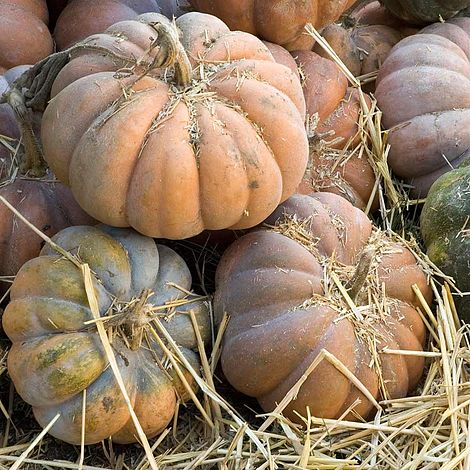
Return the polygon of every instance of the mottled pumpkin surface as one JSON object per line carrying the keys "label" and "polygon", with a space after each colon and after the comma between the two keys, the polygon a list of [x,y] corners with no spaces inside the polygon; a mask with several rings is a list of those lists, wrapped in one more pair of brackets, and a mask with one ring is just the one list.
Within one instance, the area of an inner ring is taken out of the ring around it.
{"label": "mottled pumpkin surface", "polygon": [[300,1],[274,0],[190,0],[191,4],[200,11],[217,16],[227,23],[231,29],[249,32],[269,41],[283,46],[289,50],[304,49],[310,49],[315,41],[305,33],[304,28],[307,23],[313,24],[316,28],[320,29],[337,20],[344,11],[354,4],[355,0],[304,0]]}
{"label": "mottled pumpkin surface", "polygon": [[[465,165],[442,176],[433,184],[427,197],[421,216],[421,230],[427,249],[427,253],[431,260],[446,274],[452,277],[461,292],[470,292],[470,159]],[[470,296],[461,297],[457,295],[454,298],[458,308],[458,313],[466,322],[470,321]]]}
{"label": "mottled pumpkin surface", "polygon": [[163,15],[149,13],[139,17],[139,21],[115,23],[105,34],[90,37],[88,43],[101,46],[127,59],[120,62],[96,51],[81,50],[61,72],[54,83],[53,98],[45,112],[42,123],[42,138],[46,160],[59,179],[70,186],[79,204],[94,217],[113,226],[132,227],[145,235],[175,239],[191,237],[206,229],[245,228],[258,224],[295,191],[305,170],[308,156],[308,142],[304,126],[305,104],[299,80],[289,68],[277,63],[265,45],[249,33],[232,32],[216,17],[199,13],[188,13],[178,18],[175,23],[181,32],[181,41],[194,68],[189,83],[182,87],[169,70],[157,69],[140,79],[126,72],[115,74],[116,70],[132,63],[132,58],[139,57],[141,63],[153,60],[159,48],[153,48],[148,56],[149,38],[156,38],[156,32],[148,23],[171,24]]}
{"label": "mottled pumpkin surface", "polygon": [[[70,261],[58,255],[48,246],[44,246],[40,256],[26,263],[19,272],[11,289],[11,301],[3,314],[3,327],[13,344],[8,357],[9,373],[20,396],[32,406],[36,418],[43,427],[58,413],[62,415],[51,430],[51,434],[67,442],[79,444],[81,436],[83,393],[86,389],[85,443],[96,443],[111,436],[116,443],[136,442],[136,432],[126,404],[115,379],[95,327],[84,322],[94,319],[88,303],[82,271]],[[197,343],[189,314],[190,309],[195,313],[203,338],[207,338],[209,328],[208,309],[205,302],[184,300],[188,295],[183,291],[191,289],[191,276],[183,259],[172,250],[130,230],[101,226],[97,227],[82,226],[65,229],[52,238],[56,243],[88,263],[94,275],[95,292],[101,316],[129,312],[128,321],[132,320],[132,305],[145,288],[153,291],[142,311],[147,315],[155,315],[150,308],[180,299],[182,305],[174,309],[159,309],[165,327],[179,345],[189,362],[198,370],[198,357],[193,351]],[[163,430],[172,418],[179,399],[185,401],[187,393],[150,333],[148,323],[144,328],[141,347],[131,347],[137,330],[131,330],[128,322],[108,329],[114,353],[133,407],[146,435],[151,437]],[[187,374],[189,383],[194,386],[193,379]]]}
{"label": "mottled pumpkin surface", "polygon": [[50,54],[53,50],[53,41],[51,36],[47,27],[48,17],[47,5],[45,0],[4,0],[0,2],[0,74],[9,69],[16,66],[26,64],[33,64]]}
{"label": "mottled pumpkin surface", "polygon": [[[375,396],[402,397],[415,387],[423,373],[424,361],[422,357],[382,354],[383,348],[421,350],[425,339],[425,327],[416,309],[419,304],[410,286],[416,283],[428,301],[433,298],[424,274],[408,249],[374,229],[365,214],[337,195],[319,192],[310,197],[295,195],[283,204],[268,220],[269,227],[254,231],[235,242],[224,255],[217,270],[215,304],[215,313],[219,322],[225,313],[230,317],[223,341],[221,360],[224,373],[232,385],[241,392],[257,398],[264,410],[271,412],[301,377],[323,348],[335,356]],[[367,417],[374,406],[351,381],[329,362],[323,360],[310,374],[284,412],[288,418],[299,421],[296,411],[305,416],[307,405],[313,416],[337,419],[358,398],[361,403],[354,409],[361,417]],[[354,314],[333,279],[335,275],[345,290],[358,271],[358,263],[366,275],[356,288],[355,303],[357,310]]]}
{"label": "mottled pumpkin surface", "polygon": [[412,185],[412,197],[425,197],[433,182],[443,174],[460,165],[465,159],[465,153],[470,147],[470,18],[456,18],[444,23],[436,23],[425,28],[418,34],[404,39],[397,44],[380,69],[377,81],[376,97],[380,108],[383,112],[383,125],[390,129],[389,140],[391,148],[388,160],[393,171]]}
{"label": "mottled pumpkin surface", "polygon": [[460,11],[470,7],[470,0],[381,0],[384,5],[395,15],[400,18],[411,23],[422,24],[431,23],[443,19],[447,19],[457,15]]}

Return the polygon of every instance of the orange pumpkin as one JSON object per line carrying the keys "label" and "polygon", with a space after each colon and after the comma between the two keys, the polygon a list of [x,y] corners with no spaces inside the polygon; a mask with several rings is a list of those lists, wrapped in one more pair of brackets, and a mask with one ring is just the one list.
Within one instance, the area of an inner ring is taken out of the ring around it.
{"label": "orange pumpkin", "polygon": [[[347,78],[334,62],[311,51],[296,51],[292,53],[296,60],[302,75],[307,114],[316,117],[318,121],[310,146],[310,156],[306,171],[297,192],[305,195],[317,191],[333,192],[344,197],[357,207],[365,209],[372,194],[376,179],[374,172],[368,160],[352,149],[361,142],[358,125],[361,109],[359,90],[348,86]],[[370,208],[374,210],[379,206],[377,197]],[[369,96],[364,95],[366,102],[370,104]]]}
{"label": "orange pumpkin", "polygon": [[304,29],[306,24],[311,23],[319,30],[338,19],[342,13],[355,3],[355,0],[310,0],[300,1],[266,0],[190,0],[191,4],[200,11],[218,16],[233,30],[245,31],[258,36],[268,41],[281,45],[289,50],[304,49],[311,49],[314,41],[310,36],[306,35]]}
{"label": "orange pumpkin", "polygon": [[[291,70],[275,62],[270,52],[262,42],[250,34],[230,31],[227,26],[214,16],[188,12],[175,21],[182,34],[180,44],[171,22],[160,14],[142,15],[139,21],[125,21],[112,26],[106,33],[89,38],[86,47],[101,46],[115,53],[115,57],[81,47],[55,80],[52,91],[54,96],[44,113],[41,136],[46,160],[59,179],[70,186],[79,204],[94,218],[113,226],[134,228],[145,235],[175,239],[190,237],[206,229],[247,228],[259,223],[295,191],[305,171],[308,155],[308,142],[304,126],[305,102],[299,81]],[[177,62],[175,70],[159,68],[150,71],[143,66],[154,61],[166,66],[170,63],[169,50],[178,52],[170,59]],[[149,48],[149,38],[156,37],[157,31],[164,47]],[[133,57],[135,74],[129,73]]]}
{"label": "orange pumpkin", "polygon": [[460,165],[467,157],[466,153],[470,146],[470,29],[470,18],[458,18],[426,27],[419,34],[406,38],[396,45],[378,74],[376,94],[379,106],[383,113],[383,125],[390,129],[389,138],[390,147],[389,162],[394,172],[412,185],[412,197],[425,197],[431,185],[443,174]]}
{"label": "orange pumpkin", "polygon": [[[416,386],[423,372],[424,357],[382,353],[384,349],[421,351],[425,340],[425,327],[416,308],[419,303],[412,289],[412,284],[417,284],[429,302],[432,298],[432,292],[421,269],[410,251],[373,227],[365,214],[337,195],[320,193],[310,196],[295,195],[279,207],[268,220],[269,227],[254,231],[235,242],[225,253],[217,269],[214,309],[218,322],[226,313],[230,318],[223,340],[221,362],[225,376],[236,389],[257,399],[265,411],[271,412],[298,381],[323,349],[337,358],[367,389],[373,397],[403,397]],[[338,418],[359,398],[359,402],[347,419],[367,418],[373,408],[371,401],[341,372],[325,358],[310,373],[283,413],[290,419],[299,422],[300,418],[295,412],[305,416],[307,406],[314,417]]]}
{"label": "orange pumpkin", "polygon": [[[323,30],[322,35],[327,41],[353,75],[357,77],[376,73],[389,54],[394,45],[398,43],[403,37],[400,32],[388,26],[380,25],[358,26],[348,29],[336,24],[332,24]],[[320,45],[316,45],[313,50],[322,57],[329,57]],[[375,87],[375,80],[362,87],[366,91],[374,91]]]}
{"label": "orange pumpkin", "polygon": [[[11,290],[11,300],[3,314],[3,327],[13,344],[8,356],[8,371],[20,396],[32,406],[36,418],[43,427],[59,412],[61,417],[49,432],[54,436],[77,445],[81,439],[82,417],[85,424],[85,443],[95,443],[111,437],[117,443],[136,442],[136,431],[128,409],[108,361],[95,326],[84,324],[93,318],[88,302],[81,269],[45,245],[40,256],[26,263],[17,275]],[[181,348],[183,354],[195,369],[199,369],[199,361],[195,351],[197,343],[189,312],[194,311],[203,338],[208,338],[210,326],[207,303],[185,293],[191,288],[191,276],[183,259],[172,250],[132,231],[102,226],[98,228],[82,226],[68,228],[58,233],[53,239],[61,247],[79,255],[82,260],[90,265],[101,316],[116,315],[113,320],[103,322],[110,335],[117,363],[133,408],[146,435],[150,438],[162,431],[172,419],[179,398],[184,401],[189,395],[174,370],[166,365],[165,355],[151,333],[150,324],[159,306],[158,314],[166,319],[165,328]],[[82,416],[83,392],[86,388],[85,418]],[[177,300],[179,307],[162,308],[165,304]],[[190,384],[196,385],[189,372],[184,371]]]}
{"label": "orange pumpkin", "polygon": [[24,64],[32,64],[49,55],[53,50],[53,41],[47,27],[48,19],[47,5],[45,0],[2,0],[0,3],[0,74],[13,67]]}

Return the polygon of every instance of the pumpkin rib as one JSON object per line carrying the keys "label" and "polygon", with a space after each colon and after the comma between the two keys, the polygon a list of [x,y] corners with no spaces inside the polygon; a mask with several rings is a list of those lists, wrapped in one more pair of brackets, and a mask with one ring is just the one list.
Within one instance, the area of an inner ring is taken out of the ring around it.
{"label": "pumpkin rib", "polygon": [[[291,342],[283,348],[289,350],[290,345],[295,342],[292,354],[285,357],[286,361],[278,365],[275,376],[267,369],[257,371],[256,375],[245,370],[243,376],[249,377],[257,388],[260,398],[270,394],[282,383],[288,381],[295,383],[302,374],[302,364],[311,362],[302,355],[302,347],[307,350],[300,338],[300,333],[305,333],[305,337],[310,333],[318,333],[322,340],[313,350],[309,352],[307,357],[313,360],[333,333],[336,327],[331,321],[330,317],[323,317],[319,315],[320,325],[312,318],[311,313],[306,309],[289,313],[298,317],[302,315],[305,319],[314,322],[316,328],[305,329],[305,331],[297,331],[297,338],[285,338]],[[286,322],[285,318],[278,317],[271,320],[265,325],[231,336],[224,346],[224,359],[222,364],[227,378],[231,380],[227,363],[231,349],[237,349],[237,343],[248,344],[256,351],[255,355],[258,360],[265,359],[273,352],[271,348],[268,352],[263,338],[277,338],[273,343],[279,347],[284,343],[280,338],[281,334],[276,335],[276,330],[285,332],[285,328],[281,328]],[[238,356],[234,362],[243,370],[242,358]],[[241,392],[248,395],[252,396],[245,387]],[[243,347],[238,346],[239,354],[243,356]],[[288,323],[295,322],[296,317]],[[260,377],[261,373],[266,377]],[[291,379],[297,375],[297,379]],[[256,363],[252,365],[256,368]],[[332,312],[331,316],[336,315]],[[296,354],[295,358],[291,355]]]}

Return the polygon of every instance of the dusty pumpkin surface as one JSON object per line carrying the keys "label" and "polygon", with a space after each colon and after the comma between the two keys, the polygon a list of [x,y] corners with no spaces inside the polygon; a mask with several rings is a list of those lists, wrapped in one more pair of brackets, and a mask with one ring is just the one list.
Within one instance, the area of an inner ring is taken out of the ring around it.
{"label": "dusty pumpkin surface", "polygon": [[[109,365],[95,326],[83,324],[94,318],[89,307],[82,271],[72,262],[45,246],[40,256],[26,263],[17,275],[11,291],[11,301],[3,314],[3,327],[13,344],[8,357],[8,370],[18,392],[25,401],[32,405],[36,419],[44,427],[59,412],[61,417],[50,431],[52,435],[70,443],[80,443],[81,436],[83,392],[86,388],[85,443],[96,443],[111,436],[116,443],[127,443],[136,441],[136,432],[126,404]],[[158,311],[167,330],[182,349],[183,353],[197,371],[199,366],[198,357],[192,350],[196,347],[196,337],[188,314],[191,309],[196,316],[203,338],[207,338],[210,327],[207,304],[186,294],[191,288],[191,276],[183,259],[172,250],[132,231],[102,226],[98,228],[82,226],[65,229],[53,238],[56,243],[88,263],[94,275],[94,286],[101,316],[113,315],[112,320],[104,322],[132,405],[146,435],[150,437],[163,430],[173,416],[178,401],[187,399],[187,392],[149,331],[152,316]],[[178,301],[178,307],[161,308],[168,301]],[[186,371],[188,383],[194,386],[192,377]]]}
{"label": "dusty pumpkin surface", "polygon": [[444,23],[437,23],[424,28],[419,34],[403,39],[394,48],[379,72],[376,93],[379,106],[383,113],[383,125],[390,129],[389,140],[390,146],[389,163],[393,171],[399,176],[410,182],[413,188],[411,194],[415,197],[425,197],[433,182],[443,174],[458,166],[465,160],[470,143],[470,18],[456,18]]}
{"label": "dusty pumpkin surface", "polygon": [[191,4],[200,11],[212,14],[222,19],[233,30],[245,31],[258,36],[268,41],[281,45],[289,50],[302,49],[310,49],[313,44],[313,39],[305,34],[304,28],[307,23],[311,23],[315,28],[320,29],[337,20],[344,11],[354,4],[355,0],[316,0],[296,1],[274,0],[190,0]]}
{"label": "dusty pumpkin surface", "polygon": [[[214,312],[218,320],[226,313],[230,318],[224,337],[221,361],[225,375],[236,389],[257,399],[266,411],[272,411],[301,377],[323,349],[335,356],[368,390],[373,397],[403,397],[416,386],[423,372],[424,362],[422,357],[385,354],[383,348],[421,351],[425,340],[425,327],[416,309],[418,302],[410,286],[417,284],[428,301],[433,298],[425,275],[408,249],[373,228],[365,214],[340,197],[332,194],[318,193],[312,197],[295,195],[287,201],[268,219],[269,227],[254,231],[235,242],[224,255],[217,270]],[[358,398],[353,419],[368,416],[374,406],[346,376],[327,360],[323,360],[310,374],[284,412],[288,418],[299,421],[296,411],[305,417],[307,405],[313,416],[338,419]]]}
{"label": "dusty pumpkin surface", "polygon": [[0,73],[3,73],[7,70],[18,65],[33,64],[53,52],[53,41],[51,36],[47,27],[48,19],[48,12],[45,0],[3,0],[0,4]]}
{"label": "dusty pumpkin surface", "polygon": [[[54,96],[44,114],[41,133],[46,161],[59,179],[70,186],[79,204],[89,213],[102,222],[121,227],[129,226],[146,235],[173,239],[193,236],[205,229],[244,228],[256,225],[294,192],[304,173],[308,156],[308,142],[304,126],[305,104],[299,80],[289,68],[276,63],[266,46],[258,39],[248,33],[230,32],[226,25],[213,16],[197,13],[188,13],[178,18],[175,23],[181,32],[181,45],[176,40],[176,32],[166,18],[157,14],[141,15],[140,20],[117,23],[104,34],[89,38],[85,49],[79,49],[55,80],[52,92]],[[158,36],[170,38],[171,46],[149,48],[150,39]],[[176,69],[152,68],[153,60],[162,66],[176,62]],[[100,48],[114,52],[112,57]]]}

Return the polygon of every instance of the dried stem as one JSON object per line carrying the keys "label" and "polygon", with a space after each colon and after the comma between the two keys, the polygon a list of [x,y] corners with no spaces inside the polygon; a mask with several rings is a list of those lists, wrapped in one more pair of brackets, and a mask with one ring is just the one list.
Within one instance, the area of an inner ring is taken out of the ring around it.
{"label": "dried stem", "polygon": [[376,252],[375,248],[369,245],[361,254],[355,271],[352,277],[346,285],[350,298],[355,302],[361,290],[365,283],[371,268],[372,263]]}
{"label": "dried stem", "polygon": [[20,164],[20,171],[33,177],[41,177],[45,175],[47,171],[47,166],[44,160],[41,148],[37,138],[34,133],[32,125],[32,114],[25,104],[25,97],[17,88],[13,88],[4,95],[7,101],[14,113],[18,124],[21,130],[22,137],[22,141],[24,148],[24,154]]}

